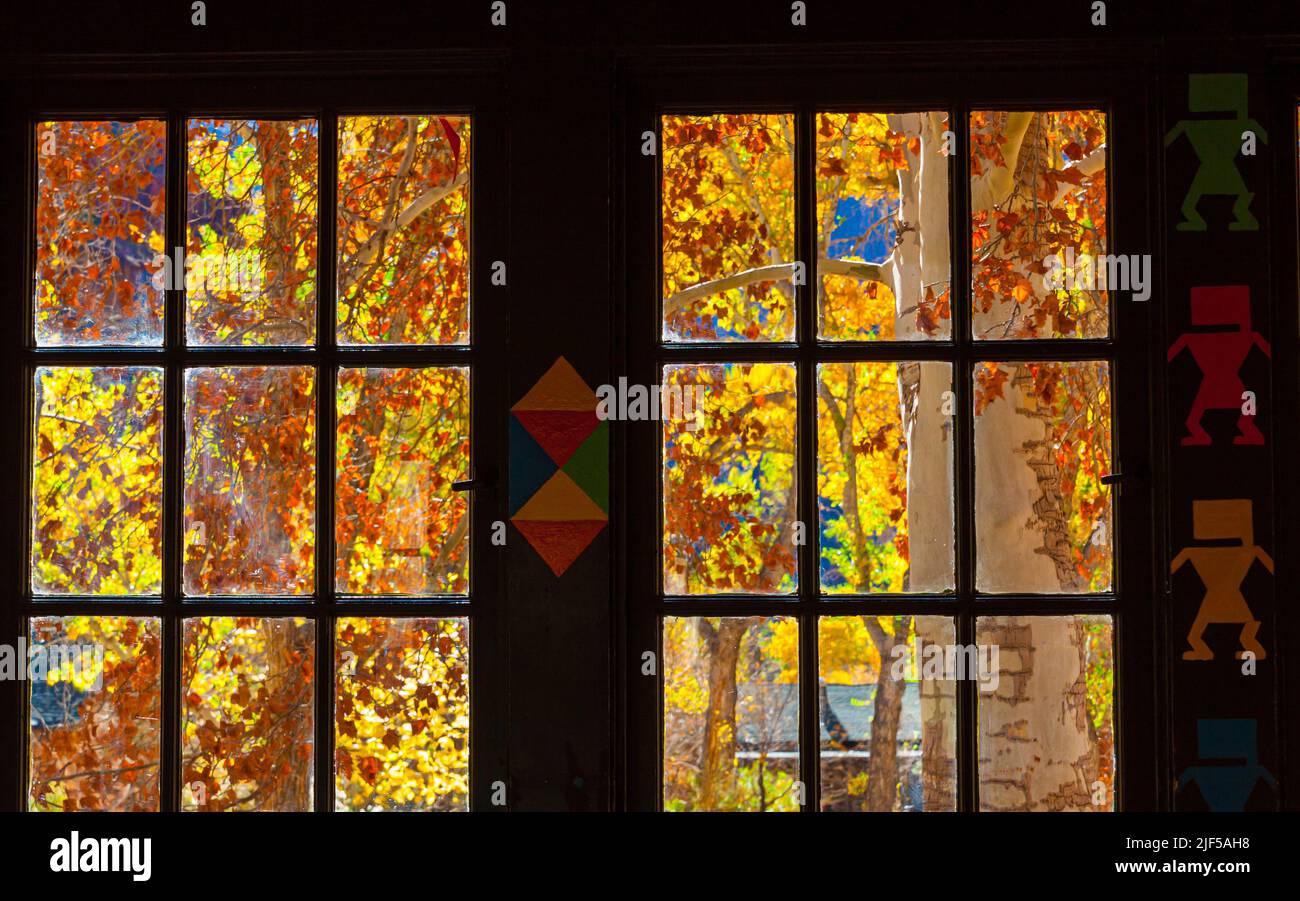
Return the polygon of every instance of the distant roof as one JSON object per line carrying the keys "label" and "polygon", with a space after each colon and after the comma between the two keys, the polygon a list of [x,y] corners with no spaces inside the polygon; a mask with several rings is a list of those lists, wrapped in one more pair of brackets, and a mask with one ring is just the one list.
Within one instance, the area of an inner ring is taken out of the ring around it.
{"label": "distant roof", "polygon": [[[798,686],[793,684],[741,683],[737,688],[737,741],[743,747],[793,745],[798,743]],[[831,741],[830,727],[837,722],[843,729],[841,742],[848,747],[869,742],[876,687],[873,683],[850,685],[827,685],[824,689],[830,711],[819,711],[821,743],[826,744]],[[920,739],[922,728],[919,682],[905,683],[898,732],[899,741]]]}
{"label": "distant roof", "polygon": [[34,679],[29,681],[30,687],[30,720],[33,727],[45,726],[51,728],[60,726],[77,719],[76,709],[87,693],[78,690],[71,684],[65,682],[51,685],[42,679]]}

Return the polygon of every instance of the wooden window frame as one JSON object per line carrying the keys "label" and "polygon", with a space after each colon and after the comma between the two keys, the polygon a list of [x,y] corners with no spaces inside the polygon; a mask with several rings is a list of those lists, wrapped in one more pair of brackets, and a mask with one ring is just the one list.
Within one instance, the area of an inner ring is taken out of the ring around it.
{"label": "wooden window frame", "polygon": [[[617,678],[624,709],[618,747],[624,765],[619,797],[630,810],[662,810],[663,680],[662,620],[665,616],[786,615],[800,619],[800,772],[807,813],[820,809],[817,624],[821,615],[922,614],[953,617],[959,644],[973,645],[975,616],[1093,613],[1113,616],[1115,651],[1116,810],[1154,809],[1166,799],[1161,728],[1155,589],[1154,483],[1150,466],[1154,304],[1133,302],[1126,292],[1112,291],[1109,338],[974,342],[970,334],[968,122],[970,111],[1099,109],[1108,113],[1108,210],[1111,253],[1144,252],[1154,246],[1145,148],[1152,146],[1141,73],[1116,47],[1082,46],[1050,55],[983,48],[962,54],[959,64],[935,51],[819,54],[816,59],[767,54],[695,53],[688,61],[672,54],[649,54],[630,60],[623,88],[622,214],[617,242],[620,300],[629,383],[658,384],[664,363],[741,361],[790,362],[797,364],[799,516],[810,538],[799,550],[800,589],[794,598],[666,597],[661,592],[661,477],[659,423],[626,423],[616,450],[620,478],[615,497],[621,511],[619,558],[622,640]],[[777,111],[796,115],[796,258],[811,261],[817,243],[814,226],[813,117],[819,111],[897,112],[946,109],[957,144],[950,172],[950,243],[952,254],[952,336],[946,341],[821,342],[816,339],[816,278],[796,288],[796,342],[664,343],[660,336],[659,183],[662,157],[641,155],[642,132],[657,133],[663,114]],[[975,592],[972,367],[978,361],[1091,360],[1110,362],[1115,470],[1123,475],[1114,524],[1115,571],[1112,592],[1097,596],[979,595]],[[957,414],[955,456],[956,593],[952,595],[821,595],[816,520],[816,366],[820,361],[934,360],[951,363]],[[957,745],[957,810],[978,810],[977,684],[958,682]],[[659,663],[654,678],[640,675],[641,654],[653,650]],[[1071,85],[1090,85],[1087,93],[1071,93]]]}
{"label": "wooden window frame", "polygon": [[[8,171],[21,172],[24,204],[4,217],[3,233],[17,252],[7,257],[0,281],[19,302],[10,305],[9,348],[5,415],[25,426],[8,430],[5,458],[18,462],[5,484],[11,503],[0,527],[9,551],[0,571],[13,599],[0,613],[1,635],[26,635],[31,617],[92,614],[160,617],[162,624],[160,810],[180,810],[182,700],[180,687],[183,621],[196,615],[297,616],[313,620],[315,632],[313,811],[334,813],[335,621],[340,617],[467,617],[469,628],[470,810],[492,810],[493,784],[506,770],[508,723],[495,712],[507,709],[502,555],[492,552],[489,523],[498,518],[491,474],[504,471],[505,431],[497,412],[506,406],[500,372],[505,366],[504,292],[489,289],[493,251],[506,245],[508,197],[501,55],[487,52],[437,60],[421,54],[248,60],[226,53],[195,64],[133,62],[70,64],[51,77],[33,78],[8,123],[14,140],[6,142]],[[206,116],[255,119],[313,118],[320,126],[316,345],[305,347],[186,347],[183,291],[167,290],[162,348],[38,348],[33,341],[34,204],[36,180],[34,128],[47,120],[159,118],[167,123],[167,247],[185,246],[185,121]],[[335,394],[340,366],[425,367],[443,365],[469,366],[471,403],[470,592],[468,597],[377,598],[340,597],[334,583]],[[471,116],[470,335],[466,346],[338,346],[335,329],[337,123],[340,115],[424,113]],[[183,373],[192,367],[237,365],[311,365],[317,383],[315,592],[298,598],[238,597],[186,598],[182,590],[183,438]],[[161,597],[154,598],[34,597],[30,586],[32,377],[42,365],[152,365],[164,369],[164,493]],[[0,810],[28,810],[29,720],[27,682],[0,683]]]}

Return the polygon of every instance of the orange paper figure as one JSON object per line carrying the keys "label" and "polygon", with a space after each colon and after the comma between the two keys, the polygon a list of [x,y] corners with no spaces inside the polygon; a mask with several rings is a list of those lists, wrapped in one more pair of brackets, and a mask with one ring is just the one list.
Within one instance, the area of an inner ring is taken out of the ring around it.
{"label": "orange paper figure", "polygon": [[1240,660],[1246,650],[1262,661],[1267,654],[1256,638],[1261,623],[1252,614],[1241,591],[1241,584],[1257,558],[1272,574],[1274,568],[1272,558],[1254,543],[1252,522],[1253,506],[1250,499],[1229,500],[1202,500],[1193,502],[1194,538],[1199,541],[1238,539],[1240,545],[1186,547],[1171,562],[1170,573],[1175,573],[1189,560],[1204,584],[1205,594],[1188,636],[1191,649],[1183,653],[1183,660],[1214,660],[1214,654],[1202,637],[1207,626],[1216,623],[1241,623],[1240,642],[1243,650],[1234,655]]}

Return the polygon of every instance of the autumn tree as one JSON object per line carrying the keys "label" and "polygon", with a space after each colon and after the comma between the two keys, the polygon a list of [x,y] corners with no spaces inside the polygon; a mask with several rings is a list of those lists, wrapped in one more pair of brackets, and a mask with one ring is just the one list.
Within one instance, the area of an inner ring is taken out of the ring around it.
{"label": "autumn tree", "polygon": [[[817,373],[821,586],[825,592],[944,591],[953,589],[953,374],[947,363],[823,363]],[[1107,590],[1110,585],[1109,500],[1099,480],[1110,468],[1109,377],[1105,364],[1031,364],[981,363],[975,374],[979,590],[1060,593]],[[818,334],[825,340],[932,340],[952,334],[946,115],[817,114],[817,260],[813,260]],[[665,341],[789,340],[793,334],[793,118],[777,114],[664,117],[663,301]],[[1105,116],[1089,112],[1028,114],[975,114],[971,121],[973,330],[977,338],[1095,337],[1106,333],[1106,292],[1048,282],[1049,261],[1105,251]],[[756,387],[751,363],[669,368],[665,381],[703,381],[711,389],[692,434],[665,427],[665,586],[669,593],[767,593],[794,589],[793,560],[778,556],[792,512],[794,459],[793,426],[774,428],[796,410],[783,387]],[[1053,774],[1017,803],[1023,807],[1086,808],[1077,789],[1108,773],[1109,725],[1101,693],[1084,689],[1110,635],[1071,617],[1036,618],[1008,625],[982,619],[983,636],[1029,662],[1024,639],[1067,658],[1080,651],[1079,666],[1058,671],[1039,655],[1038,684],[1021,697],[988,700],[982,723],[995,723],[1000,704],[1088,699],[1074,733],[1040,724],[1032,742],[1048,759],[1039,772]],[[924,807],[951,807],[956,797],[955,696],[952,681],[926,680],[921,687]],[[899,782],[895,756],[901,694],[877,664],[866,806],[892,810]],[[862,657],[883,660],[913,627],[924,641],[950,643],[940,618],[899,618],[888,626],[863,621]],[[985,785],[991,806],[1005,766],[1027,776],[1036,766],[1008,746],[1011,732],[995,728],[983,737]],[[709,702],[705,736],[735,733],[734,710]],[[732,659],[737,635],[716,632],[713,652]],[[716,695],[728,696],[731,666],[722,666]],[[763,363],[762,371],[793,379],[793,367]],[[704,756],[726,770],[737,765],[712,751]],[[1076,766],[1055,771],[1055,760],[1069,758]]]}
{"label": "autumn tree", "polygon": [[[185,337],[189,345],[309,346],[318,343],[316,305],[333,301],[337,341],[353,345],[452,344],[468,340],[469,119],[434,116],[341,117],[338,135],[337,208],[337,286],[318,285],[319,127],[311,120],[193,119],[186,124],[185,268],[178,274],[163,237],[166,126],[161,121],[48,123],[36,130],[41,162],[37,208],[37,335],[39,345],[160,345],[164,290],[185,286]],[[318,441],[315,404],[326,369],[261,366],[190,368],[184,374],[183,589],[192,597],[309,596],[321,578],[333,578],[338,592],[357,594],[462,595],[468,592],[468,507],[450,485],[468,471],[468,371],[454,368],[344,370],[338,386],[336,496],[314,496]],[[155,368],[47,368],[37,377],[33,568],[37,593],[150,596],[161,590],[163,372]],[[312,805],[312,763],[315,650],[312,623],[279,617],[192,617],[185,622],[183,774],[186,807],[206,809],[306,809]],[[395,621],[349,633],[384,636],[365,663],[386,674],[388,654],[419,662],[432,646],[444,664],[412,663],[392,677],[413,713],[400,730],[385,735],[382,755],[364,743],[336,759],[344,807],[362,794],[350,786],[381,786],[395,804],[457,808],[463,802],[468,730],[464,629]],[[73,742],[88,727],[125,730],[139,714],[121,702],[130,666],[105,667],[103,690],[116,706],[88,694],[61,723],[34,732],[33,793],[43,807],[157,805],[157,789],[127,797],[90,788],[137,756],[156,768],[157,743],[144,751]],[[315,572],[316,506],[336,502],[336,561],[325,574]],[[135,621],[91,616],[105,642],[142,641]],[[339,705],[377,717],[360,681],[340,682]]]}

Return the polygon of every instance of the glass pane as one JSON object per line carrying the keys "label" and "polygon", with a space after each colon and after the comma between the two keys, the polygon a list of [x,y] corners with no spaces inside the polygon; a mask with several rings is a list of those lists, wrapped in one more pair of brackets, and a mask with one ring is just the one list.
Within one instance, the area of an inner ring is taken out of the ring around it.
{"label": "glass pane", "polygon": [[944,137],[949,117],[943,112],[895,113],[817,113],[816,172],[818,245],[818,334],[821,339],[862,341],[945,339],[951,337],[949,220],[949,162]]}
{"label": "glass pane", "polygon": [[794,811],[800,808],[798,785],[800,759],[798,677],[798,622],[793,617],[666,617],[663,626],[664,680],[664,809],[670,811]]}
{"label": "glass pane", "polygon": [[1130,289],[1130,259],[1103,260],[1107,250],[1107,126],[1105,113],[1095,110],[1043,112],[973,111],[970,118],[973,334],[980,339],[1099,338],[1109,335],[1109,288]]}
{"label": "glass pane", "polygon": [[1111,391],[1108,364],[1100,361],[1007,364],[988,362],[976,364],[974,375],[977,589],[984,592],[1055,593],[1073,594],[1108,591],[1112,584],[1113,499],[1102,478],[1111,473],[1112,449]]}
{"label": "glass pane", "polygon": [[38,181],[35,216],[36,263],[34,292],[35,338],[37,346],[160,345],[163,340],[163,289],[159,274],[165,241],[166,124],[160,120],[134,121],[70,121],[38,123],[35,134]]}
{"label": "glass pane", "polygon": [[468,619],[411,619],[345,618],[338,620],[336,645],[335,806],[339,811],[415,810],[458,811],[468,810],[469,772]]}
{"label": "glass pane", "polygon": [[34,435],[33,440],[31,586],[39,594],[158,595],[161,585],[163,370],[144,367],[40,367],[34,375]]}
{"label": "glass pane", "polygon": [[466,116],[340,116],[338,159],[338,281],[337,336],[340,344],[464,344],[469,338],[470,119]]}
{"label": "glass pane", "polygon": [[153,811],[159,808],[161,621],[155,617],[69,616],[33,618],[30,625],[30,644],[27,677],[30,681],[30,760],[29,809],[36,811]]}
{"label": "glass pane", "polygon": [[663,417],[663,581],[666,594],[762,593],[787,594],[798,590],[796,542],[803,527],[797,526],[796,453],[796,377],[794,364],[736,363],[730,364],[665,366],[664,389],[695,400],[694,417]]}
{"label": "glass pane", "polygon": [[[314,120],[200,120],[188,122],[187,223],[183,282],[187,299],[187,341],[192,345],[306,345],[315,342],[318,190],[318,123]],[[177,287],[182,286],[175,262]]]}
{"label": "glass pane", "polygon": [[910,592],[942,592],[954,588],[953,461],[951,365],[938,362],[821,363],[818,368],[818,501],[820,520],[820,586],[827,593]]}
{"label": "glass pane", "polygon": [[978,706],[979,766],[979,809],[999,811],[1113,811],[1116,762],[1113,711],[1114,671],[1113,627],[1109,615],[1078,616],[984,617],[976,619],[976,644],[986,652],[996,676],[990,687],[980,686]]}
{"label": "glass pane", "polygon": [[265,594],[286,595],[309,593],[313,588],[315,507],[315,371],[310,366],[194,368],[185,373],[185,434],[184,591],[191,595]]}
{"label": "glass pane", "polygon": [[795,327],[794,278],[795,246],[794,128],[791,114],[719,114],[706,116],[664,116],[662,120],[662,198],[663,340],[696,341],[793,340]]}
{"label": "glass pane", "polygon": [[957,793],[955,670],[945,668],[944,659],[955,659],[955,627],[951,618],[928,616],[863,616],[821,617],[818,634],[821,809],[825,811],[916,811],[955,810]]}
{"label": "glass pane", "polygon": [[185,620],[182,668],[182,811],[302,811],[312,809],[314,730],[315,627],[311,621],[300,618],[201,617]]}
{"label": "glass pane", "polygon": [[343,593],[427,595],[468,593],[468,494],[451,490],[452,483],[469,477],[469,371],[465,366],[420,369],[340,369],[337,397],[337,456],[336,589]]}

